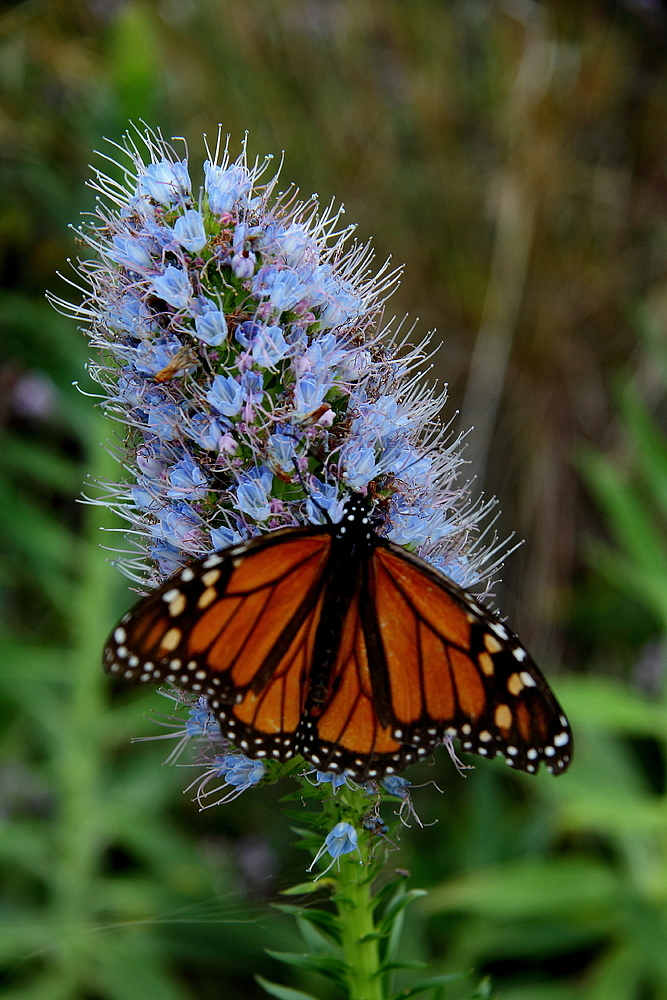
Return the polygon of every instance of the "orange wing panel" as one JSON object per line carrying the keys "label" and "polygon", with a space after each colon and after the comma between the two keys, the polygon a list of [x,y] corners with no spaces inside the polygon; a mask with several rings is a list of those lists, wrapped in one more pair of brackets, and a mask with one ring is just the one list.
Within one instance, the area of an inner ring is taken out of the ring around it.
{"label": "orange wing panel", "polygon": [[450,668],[442,641],[433,631],[420,621],[419,634],[423,665],[424,696],[426,704],[426,712],[431,719],[443,722],[454,718],[456,706]]}
{"label": "orange wing panel", "polygon": [[519,731],[522,739],[525,743],[531,743],[532,726],[530,713],[526,705],[522,702],[518,702],[515,707],[515,714],[517,719]]}
{"label": "orange wing panel", "polygon": [[395,716],[401,723],[415,722],[422,714],[422,694],[420,654],[418,639],[419,621],[384,566],[379,565],[375,574],[375,607],[390,678],[392,705]]}
{"label": "orange wing panel", "polygon": [[[270,590],[262,590],[245,597],[236,613],[229,621],[213,644],[209,653],[208,662],[211,669],[221,671],[228,670],[245,647],[258,624],[270,597]],[[258,644],[253,635],[252,660],[249,655],[245,657],[245,663],[254,667],[249,679],[251,680],[262,661],[258,659],[256,652]],[[239,683],[235,678],[235,683]]]}
{"label": "orange wing panel", "polygon": [[268,683],[260,692],[248,691],[243,700],[233,708],[234,715],[242,722],[266,734],[283,732],[289,734],[296,730],[300,721],[305,699],[305,684],[312,659],[312,651],[322,606],[322,597],[300,628],[289,649],[274,671]]}
{"label": "orange wing panel", "polygon": [[226,589],[227,594],[239,594],[246,593],[271,585],[298,568],[300,577],[312,580],[328,556],[331,543],[331,537],[325,534],[312,538],[301,538],[290,541],[284,541],[258,552],[239,556],[239,564],[232,574]]}
{"label": "orange wing panel", "polygon": [[213,604],[196,623],[191,631],[189,641],[189,649],[190,655],[196,656],[211,646],[214,641],[222,632],[243,601],[242,597],[225,597]]}
{"label": "orange wing panel", "polygon": [[462,712],[472,719],[477,718],[482,712],[485,706],[486,700],[484,687],[478,671],[470,657],[455,648],[449,648],[449,654],[459,705]]}
{"label": "orange wing panel", "polygon": [[404,593],[421,617],[433,627],[435,631],[448,641],[462,648],[468,648],[470,641],[470,625],[462,608],[450,595],[416,567],[385,549],[377,548],[374,557]]}
{"label": "orange wing panel", "polygon": [[165,616],[160,616],[150,629],[144,641],[143,646],[146,651],[153,651],[170,627],[169,619]]}
{"label": "orange wing panel", "polygon": [[355,595],[343,625],[341,646],[332,675],[332,685],[338,684],[335,694],[326,705],[318,723],[318,733],[321,739],[362,756],[369,756],[374,753],[395,753],[400,747],[393,737],[389,728],[380,728],[373,704],[372,684],[367,650],[359,616],[358,595]]}

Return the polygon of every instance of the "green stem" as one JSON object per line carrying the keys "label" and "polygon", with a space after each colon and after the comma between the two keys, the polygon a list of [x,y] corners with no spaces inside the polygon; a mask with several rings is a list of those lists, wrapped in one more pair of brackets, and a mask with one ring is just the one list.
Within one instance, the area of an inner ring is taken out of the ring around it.
{"label": "green stem", "polygon": [[378,866],[371,857],[371,837],[363,828],[363,817],[368,812],[369,800],[365,792],[343,787],[330,803],[330,808],[326,810],[336,821],[347,821],[357,830],[359,850],[341,856],[332,868],[329,876],[334,884],[333,901],[337,909],[342,951],[347,971],[350,1000],[385,1000],[380,967],[379,942],[376,931],[372,889]]}
{"label": "green stem", "polygon": [[335,876],[336,887],[333,898],[338,911],[341,943],[348,974],[350,1000],[384,1000],[380,974],[380,959],[375,927],[371,893],[372,876],[366,856],[363,866],[355,854],[349,854],[340,858],[340,870]]}

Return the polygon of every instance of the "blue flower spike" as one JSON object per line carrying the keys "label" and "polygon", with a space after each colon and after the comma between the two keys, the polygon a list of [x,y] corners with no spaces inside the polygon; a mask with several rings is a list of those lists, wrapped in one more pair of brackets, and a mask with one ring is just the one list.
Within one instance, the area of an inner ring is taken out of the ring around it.
{"label": "blue flower spike", "polygon": [[415,347],[408,343],[413,330],[380,326],[386,302],[401,274],[384,264],[373,275],[371,247],[350,241],[354,227],[341,225],[342,208],[319,208],[315,195],[303,201],[279,194],[271,157],[250,159],[244,143],[235,160],[220,136],[204,162],[204,184],[191,180],[188,159],[156,131],[136,129],[112,148],[123,183],[98,170],[90,184],[99,194],[95,216],[77,231],[96,256],[77,262],[77,291],[86,285],[80,306],[50,295],[55,307],[85,324],[93,345],[102,352],[88,371],[101,388],[101,409],[122,426],[122,464],[131,481],[103,482],[92,502],[108,505],[127,522],[114,562],[144,589],[154,588],[190,560],[269,530],[341,517],[349,491],[381,493],[387,537],[412,549],[468,588],[491,575],[499,560],[499,546],[486,546],[476,529],[490,505],[471,504],[466,482],[457,480],[463,462],[458,440],[436,422],[445,398],[420,382],[419,366],[427,356],[428,337]]}

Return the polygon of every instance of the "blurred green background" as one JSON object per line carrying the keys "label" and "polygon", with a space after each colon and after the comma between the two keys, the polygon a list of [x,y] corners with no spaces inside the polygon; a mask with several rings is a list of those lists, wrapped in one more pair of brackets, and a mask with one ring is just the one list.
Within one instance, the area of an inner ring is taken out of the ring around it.
{"label": "blurred green background", "polygon": [[471,969],[490,976],[501,1000],[662,1000],[667,997],[667,701],[664,687],[667,611],[667,12],[659,0],[536,3],[531,0],[26,0],[0,9],[0,723],[0,994],[12,1000],[254,1000],[264,995],[252,977],[257,972],[330,1000],[331,986],[273,962],[263,948],[300,950],[291,921],[268,906],[285,886],[302,880],[307,857],[294,849],[277,801],[289,788],[253,790],[231,805],[201,814],[181,791],[196,772],[161,766],[166,744],[129,745],[130,737],[158,732],[144,713],[169,709],[157,693],[111,691],[98,666],[102,639],[131,597],[98,542],[113,546],[112,522],[100,508],[77,504],[87,475],[114,476],[101,442],[113,433],[73,381],[87,391],[85,338],[44,303],[44,289],[67,292],[54,272],[78,252],[69,224],[93,206],[88,165],[103,136],[118,140],[130,117],[187,138],[197,175],[203,130],[213,135],[219,122],[239,141],[248,128],[251,153],[286,152],[284,179],[344,202],[362,237],[407,267],[391,311],[421,316],[420,329],[437,328],[442,345],[432,374],[451,386],[449,417],[460,407],[476,488],[501,499],[499,530],[527,540],[505,567],[496,602],[542,664],[571,716],[578,747],[574,765],[564,778],[532,778],[483,762],[462,781],[444,754],[408,774],[415,781],[438,781],[414,793],[417,810],[429,827],[405,829],[390,864],[413,871],[413,884],[431,890],[405,921],[404,955],[433,962],[433,973]]}

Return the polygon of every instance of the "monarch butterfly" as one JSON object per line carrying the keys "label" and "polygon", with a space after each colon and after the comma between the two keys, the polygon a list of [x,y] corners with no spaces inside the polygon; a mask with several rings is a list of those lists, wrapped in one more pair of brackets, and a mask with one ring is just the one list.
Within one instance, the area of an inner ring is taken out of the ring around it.
{"label": "monarch butterfly", "polygon": [[206,697],[224,735],[249,757],[286,760],[299,753],[321,771],[344,773],[361,780],[393,774],[430,753],[440,742],[457,736],[464,750],[490,758],[500,752],[512,768],[534,773],[542,759],[551,773],[560,774],[570,763],[572,740],[569,724],[541,672],[512,632],[474,597],[417,556],[378,534],[372,523],[370,500],[352,493],[339,523],[281,529],[231,547],[185,566],[126,614],[111,634],[103,656],[106,671],[132,682],[167,682]]}

